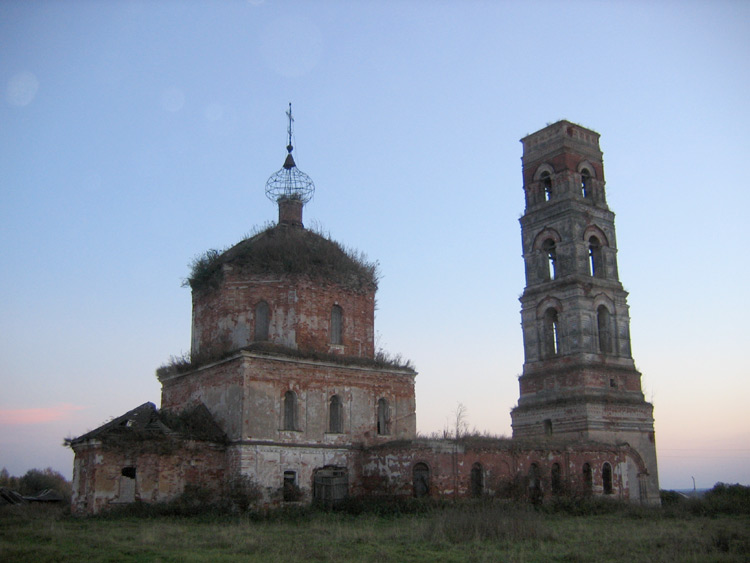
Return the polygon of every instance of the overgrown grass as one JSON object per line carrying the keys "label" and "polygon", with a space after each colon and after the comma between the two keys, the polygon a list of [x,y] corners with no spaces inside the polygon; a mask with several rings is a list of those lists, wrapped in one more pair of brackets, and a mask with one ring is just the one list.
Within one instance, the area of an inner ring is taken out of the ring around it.
{"label": "overgrown grass", "polygon": [[248,274],[267,274],[297,275],[334,282],[355,291],[375,291],[379,280],[378,263],[369,261],[364,253],[345,247],[323,232],[274,224],[258,230],[232,247],[222,251],[211,249],[196,257],[190,264],[191,272],[184,284],[197,291],[216,289],[222,282],[222,264],[229,263]]}
{"label": "overgrown grass", "polygon": [[213,353],[209,355],[204,354],[194,357],[189,353],[184,353],[178,356],[171,356],[166,364],[156,369],[157,376],[185,373],[198,368],[203,365],[227,358],[242,351],[246,351],[269,355],[326,362],[342,365],[350,365],[379,368],[393,368],[411,371],[415,371],[415,365],[409,360],[404,358],[399,354],[394,355],[382,350],[378,350],[373,358],[333,354],[312,350],[295,349],[268,342],[256,342],[242,348]]}
{"label": "overgrown grass", "polygon": [[526,505],[495,501],[445,502],[407,499],[393,503],[387,499],[326,511],[295,505],[278,510],[237,514],[204,513],[200,516],[138,515],[122,512],[104,517],[73,518],[57,506],[0,507],[0,560],[7,561],[433,561],[615,561],[642,562],[689,561],[747,561],[750,556],[750,514],[695,515],[689,511],[679,514],[658,508],[635,509],[618,503],[609,503],[607,513],[575,515],[562,511],[535,510]]}

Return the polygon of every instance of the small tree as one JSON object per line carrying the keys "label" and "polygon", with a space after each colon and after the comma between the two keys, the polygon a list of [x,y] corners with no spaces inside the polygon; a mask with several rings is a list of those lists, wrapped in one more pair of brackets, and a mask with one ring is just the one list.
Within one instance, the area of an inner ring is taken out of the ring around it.
{"label": "small tree", "polygon": [[17,490],[19,487],[19,478],[10,475],[7,468],[3,467],[0,471],[0,487],[4,487],[13,490]]}
{"label": "small tree", "polygon": [[457,440],[468,432],[468,409],[459,401],[454,412],[454,435]]}

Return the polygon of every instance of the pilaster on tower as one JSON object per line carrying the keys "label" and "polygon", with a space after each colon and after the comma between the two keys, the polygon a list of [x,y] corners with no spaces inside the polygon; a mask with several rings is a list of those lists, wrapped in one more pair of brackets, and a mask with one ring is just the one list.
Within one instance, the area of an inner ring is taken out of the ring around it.
{"label": "pilaster on tower", "polygon": [[524,215],[520,218],[526,286],[520,299],[525,360],[519,381],[520,393],[518,405],[511,413],[514,437],[535,437],[594,440],[614,444],[629,443],[642,459],[641,494],[658,499],[652,405],[645,401],[641,388],[641,374],[636,370],[631,353],[629,312],[626,293],[619,279],[614,214],[607,206],[603,164],[598,133],[567,121],[560,121],[523,138],[523,182],[526,202]]}

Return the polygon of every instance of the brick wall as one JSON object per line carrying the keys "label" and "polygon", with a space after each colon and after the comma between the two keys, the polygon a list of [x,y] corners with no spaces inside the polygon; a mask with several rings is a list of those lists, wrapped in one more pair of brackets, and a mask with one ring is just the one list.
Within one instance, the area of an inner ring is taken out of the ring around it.
{"label": "brick wall", "polygon": [[[269,305],[269,323],[268,340],[273,343],[296,349],[371,358],[374,354],[374,316],[375,290],[359,292],[348,290],[335,283],[312,280],[304,276],[240,275],[225,265],[223,281],[218,289],[204,289],[193,293],[193,320],[192,353],[197,355],[246,347],[255,340],[255,310],[259,302],[264,301]],[[331,310],[334,305],[341,307],[343,314],[341,345],[331,343]]]}

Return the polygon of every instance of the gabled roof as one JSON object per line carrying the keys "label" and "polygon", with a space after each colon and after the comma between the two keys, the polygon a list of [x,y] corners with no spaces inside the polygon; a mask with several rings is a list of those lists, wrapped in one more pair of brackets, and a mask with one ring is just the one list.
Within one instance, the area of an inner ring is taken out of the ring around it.
{"label": "gabled roof", "polygon": [[79,437],[70,440],[71,447],[93,439],[105,442],[120,439],[136,439],[143,440],[169,437],[218,442],[224,442],[226,438],[225,434],[219,427],[206,407],[202,404],[178,413],[158,410],[154,404],[149,401]]}

